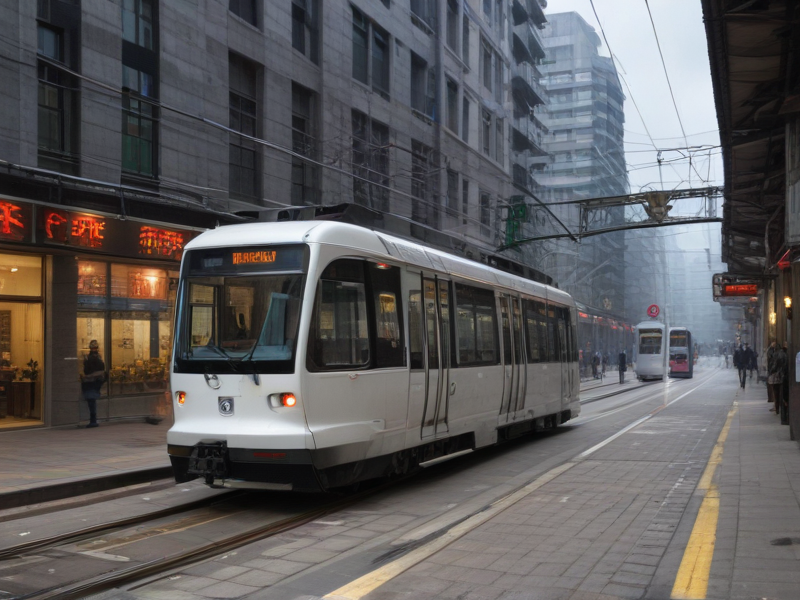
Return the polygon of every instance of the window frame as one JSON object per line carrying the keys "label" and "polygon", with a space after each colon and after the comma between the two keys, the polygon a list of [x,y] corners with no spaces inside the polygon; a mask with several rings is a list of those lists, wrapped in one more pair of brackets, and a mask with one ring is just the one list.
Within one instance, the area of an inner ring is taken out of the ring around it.
{"label": "window frame", "polygon": [[[389,267],[386,271],[378,262],[366,257],[338,257],[333,259],[321,270],[315,286],[314,305],[308,334],[307,349],[315,347],[316,333],[316,325],[319,319],[318,308],[322,281],[344,281],[324,277],[327,270],[338,263],[342,262],[359,263],[361,280],[364,284],[368,358],[364,364],[344,364],[332,366],[318,365],[315,361],[310,350],[306,352],[306,370],[310,373],[323,373],[347,371],[365,371],[391,369],[406,369],[408,365],[408,351],[406,344],[404,303],[402,295],[401,267],[396,265],[385,265]],[[380,294],[387,291],[385,287],[390,287],[394,296],[397,331],[399,338],[395,362],[400,364],[380,364],[377,307]],[[381,270],[381,277],[390,274],[395,281],[378,285],[378,270]]]}
{"label": "window frame", "polygon": [[[454,298],[451,310],[454,322],[451,327],[452,335],[455,339],[453,345],[455,358],[451,367],[462,368],[497,365],[501,364],[501,352],[498,322],[498,307],[496,289],[472,285],[454,279],[451,291]],[[488,299],[491,295],[491,301],[489,305],[489,311],[480,314],[484,316],[491,316],[491,327],[494,357],[493,359],[478,359],[479,347],[478,312],[474,294],[476,292]],[[462,360],[461,351],[461,332],[459,328],[461,310],[466,310],[468,306],[471,307],[475,358],[471,360]],[[468,305],[461,305],[462,299],[468,297],[472,302]]]}

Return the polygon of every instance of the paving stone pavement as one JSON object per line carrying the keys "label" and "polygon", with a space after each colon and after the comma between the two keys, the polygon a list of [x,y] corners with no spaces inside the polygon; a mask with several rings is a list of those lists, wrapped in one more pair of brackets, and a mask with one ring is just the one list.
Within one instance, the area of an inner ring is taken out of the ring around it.
{"label": "paving stone pavement", "polygon": [[[800,591],[800,450],[768,406],[764,385],[753,385],[742,391],[735,385],[735,375],[721,371],[710,384],[606,445],[553,480],[419,564],[367,595],[364,600],[571,600],[668,599],[703,494],[695,489],[733,403],[737,408],[715,477],[721,499],[715,550],[707,595],[710,600],[797,599]],[[315,600],[335,587],[332,581],[353,580],[363,574],[365,563],[378,565],[394,541],[416,525],[429,508],[420,506],[416,488],[412,486],[379,500],[367,501],[351,509],[190,568],[117,598],[227,598]],[[425,497],[425,502],[449,502],[447,486],[437,493]]]}

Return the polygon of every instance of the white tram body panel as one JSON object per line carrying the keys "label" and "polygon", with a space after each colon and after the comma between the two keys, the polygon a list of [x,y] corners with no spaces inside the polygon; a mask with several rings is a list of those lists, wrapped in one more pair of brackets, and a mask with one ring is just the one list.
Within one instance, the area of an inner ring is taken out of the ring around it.
{"label": "white tram body panel", "polygon": [[[406,472],[425,462],[565,422],[580,413],[576,313],[572,299],[562,291],[407,241],[344,223],[317,221],[248,224],[222,227],[202,234],[187,245],[182,265],[171,376],[175,421],[168,433],[168,449],[178,482],[201,476],[213,486],[308,490],[335,488],[365,479]],[[352,328],[350,337],[337,337],[337,328]],[[369,323],[356,313],[366,306]],[[293,262],[287,270],[279,265],[282,260]],[[260,291],[272,285],[268,299]],[[257,305],[264,319],[255,319]]]}
{"label": "white tram body panel", "polygon": [[638,324],[635,329],[636,333],[637,354],[635,364],[635,373],[640,380],[655,379],[663,379],[665,375],[664,356],[666,345],[665,327],[663,323],[652,321],[647,321]]}

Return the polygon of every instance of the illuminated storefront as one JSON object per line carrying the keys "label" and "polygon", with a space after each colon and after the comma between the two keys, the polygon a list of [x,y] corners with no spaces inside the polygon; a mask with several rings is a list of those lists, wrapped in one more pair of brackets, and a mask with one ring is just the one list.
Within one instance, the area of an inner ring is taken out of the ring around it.
{"label": "illuminated storefront", "polygon": [[144,221],[66,210],[58,207],[0,198],[0,416],[0,427],[74,424],[85,420],[88,412],[80,392],[80,377],[91,339],[98,340],[108,376],[97,408],[100,419],[159,414],[169,387],[169,363],[172,339],[172,319],[179,265],[184,246],[199,232]]}

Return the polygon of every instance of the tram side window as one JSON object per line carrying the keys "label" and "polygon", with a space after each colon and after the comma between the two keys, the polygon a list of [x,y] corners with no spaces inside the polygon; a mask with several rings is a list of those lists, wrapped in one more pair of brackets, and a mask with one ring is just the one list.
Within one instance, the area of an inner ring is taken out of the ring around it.
{"label": "tram side window", "polygon": [[374,300],[375,323],[376,327],[375,336],[375,367],[380,368],[405,366],[405,349],[403,343],[403,331],[401,319],[402,311],[400,304],[401,295],[400,288],[400,268],[369,263],[370,285]]}
{"label": "tram side window", "polygon": [[364,261],[346,260],[336,260],[326,268],[321,277],[317,290],[309,342],[308,363],[309,370],[318,371],[366,367],[370,361],[366,287],[364,279]]}
{"label": "tram side window", "polygon": [[548,351],[548,362],[556,362],[560,361],[560,345],[558,335],[558,329],[556,313],[556,307],[548,304],[547,309],[547,329]]}
{"label": "tram side window", "polygon": [[458,346],[458,366],[468,366],[498,364],[499,352],[497,334],[496,311],[495,297],[493,291],[455,283],[456,297],[456,323]]}
{"label": "tram side window", "polygon": [[545,317],[545,303],[533,300],[524,300],[525,321],[527,330],[526,342],[527,346],[528,363],[535,363],[544,362],[548,360],[547,344],[547,325]]}

